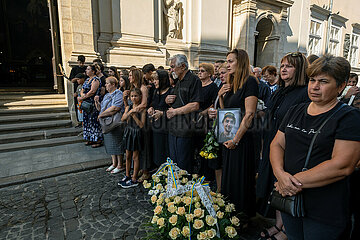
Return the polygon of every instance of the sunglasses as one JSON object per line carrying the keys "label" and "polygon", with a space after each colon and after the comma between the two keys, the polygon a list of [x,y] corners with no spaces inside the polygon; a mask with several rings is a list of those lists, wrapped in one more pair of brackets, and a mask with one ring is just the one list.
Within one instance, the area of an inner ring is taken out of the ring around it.
{"label": "sunglasses", "polygon": [[289,53],[285,56],[298,57],[299,57],[303,55],[301,52],[291,52],[293,53]]}

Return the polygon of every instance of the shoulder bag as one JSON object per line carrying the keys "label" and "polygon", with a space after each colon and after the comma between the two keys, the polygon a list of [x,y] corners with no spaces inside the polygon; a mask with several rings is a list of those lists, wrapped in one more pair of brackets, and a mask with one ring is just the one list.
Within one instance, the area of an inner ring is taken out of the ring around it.
{"label": "shoulder bag", "polygon": [[[305,211],[304,206],[303,197],[301,192],[293,196],[287,196],[283,197],[279,192],[274,189],[273,190],[270,196],[270,200],[269,202],[270,206],[274,208],[275,209],[288,214],[294,217],[304,217],[305,215]],[[303,168],[302,171],[304,171],[308,170],[308,166],[310,157],[313,147],[316,138],[320,131],[323,127],[339,110],[345,106],[345,104],[343,104],[326,119],[324,121],[314,135],[310,144],[305,163]]]}
{"label": "shoulder bag", "polygon": [[[94,104],[90,99],[87,99],[83,100],[80,106],[80,109],[87,113],[88,114],[90,114],[94,109]],[[93,80],[93,77],[90,81],[90,85]]]}
{"label": "shoulder bag", "polygon": [[[101,126],[102,131],[104,134],[108,133],[112,130],[121,125],[122,125],[123,122],[121,120],[122,115],[119,111],[114,114],[115,115],[99,118],[99,122]],[[106,109],[110,102],[109,101],[105,108]]]}

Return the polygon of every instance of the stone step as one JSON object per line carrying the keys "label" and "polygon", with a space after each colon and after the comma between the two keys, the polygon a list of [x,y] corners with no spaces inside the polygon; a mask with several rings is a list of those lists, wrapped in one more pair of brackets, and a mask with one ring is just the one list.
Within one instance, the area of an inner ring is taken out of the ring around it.
{"label": "stone step", "polygon": [[30,114],[46,113],[65,112],[69,112],[68,107],[65,105],[55,105],[53,106],[47,106],[27,107],[20,107],[8,109],[1,109],[0,107],[0,114],[1,116],[6,115],[11,115]]}
{"label": "stone step", "polygon": [[65,99],[65,95],[63,94],[23,94],[10,93],[6,94],[1,93],[0,96],[0,101],[9,100],[39,100],[44,99],[42,100],[53,99]]}
{"label": "stone step", "polygon": [[49,139],[62,137],[77,136],[82,132],[82,128],[63,128],[59,129],[45,130],[40,131],[22,132],[16,133],[0,134],[0,144],[4,144],[18,142],[22,142],[36,140]]}
{"label": "stone step", "polygon": [[59,105],[66,105],[67,103],[65,99],[37,99],[33,100],[18,100],[20,101],[12,100],[7,101],[5,100],[0,100],[0,108],[4,108],[21,107],[25,107],[23,106],[29,107],[40,106]]}
{"label": "stone step", "polygon": [[63,145],[81,142],[83,141],[82,137],[74,136],[69,136],[71,137],[51,138],[53,139],[38,140],[10,143],[4,144],[0,144],[0,152],[6,152],[22,150],[26,149],[30,149],[47,147]]}
{"label": "stone step", "polygon": [[35,122],[42,121],[55,120],[59,120],[70,119],[70,114],[67,112],[61,112],[59,113],[52,113],[32,114],[26,114],[16,115],[14,114],[10,115],[0,116],[0,124],[13,123],[28,122],[30,121]]}
{"label": "stone step", "polygon": [[72,121],[70,120],[56,120],[52,121],[32,122],[19,123],[11,124],[1,124],[0,127],[0,133],[2,134],[14,132],[30,131],[41,130],[49,129],[62,128],[70,127],[72,125]]}

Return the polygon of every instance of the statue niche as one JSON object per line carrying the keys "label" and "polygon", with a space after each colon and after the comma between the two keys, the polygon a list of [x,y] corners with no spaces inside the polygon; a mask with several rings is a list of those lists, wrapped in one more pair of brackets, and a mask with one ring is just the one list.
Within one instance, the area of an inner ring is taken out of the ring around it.
{"label": "statue niche", "polygon": [[165,36],[168,37],[175,39],[181,39],[183,38],[182,34],[183,24],[183,11],[182,2],[179,0],[163,0],[164,4],[164,9],[165,31]]}

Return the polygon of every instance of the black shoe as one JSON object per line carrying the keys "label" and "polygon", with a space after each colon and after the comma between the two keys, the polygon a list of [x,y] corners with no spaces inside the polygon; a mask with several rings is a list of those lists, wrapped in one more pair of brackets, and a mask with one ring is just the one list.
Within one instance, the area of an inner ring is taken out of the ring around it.
{"label": "black shoe", "polygon": [[126,181],[125,183],[121,184],[122,187],[126,189],[127,188],[135,187],[138,186],[139,183],[136,181],[135,182],[130,179],[131,180]]}
{"label": "black shoe", "polygon": [[123,177],[118,183],[119,186],[121,186],[127,182],[127,181],[131,180],[131,178],[127,176]]}

